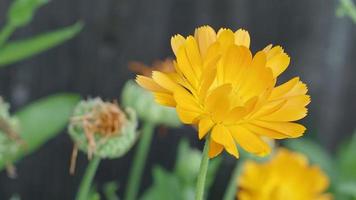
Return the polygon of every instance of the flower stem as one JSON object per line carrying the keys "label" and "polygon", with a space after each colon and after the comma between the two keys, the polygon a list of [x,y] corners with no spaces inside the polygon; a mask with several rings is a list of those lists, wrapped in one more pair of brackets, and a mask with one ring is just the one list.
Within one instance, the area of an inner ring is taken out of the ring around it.
{"label": "flower stem", "polygon": [[154,125],[148,122],[145,122],[143,127],[142,138],[141,138],[136,151],[134,158],[132,170],[130,171],[128,183],[126,190],[125,196],[125,200],[136,200],[137,198],[137,194],[139,190],[139,186],[140,184],[143,171],[147,157],[153,134],[154,129]]}
{"label": "flower stem", "polygon": [[233,170],[232,175],[225,193],[224,196],[223,200],[231,200],[235,199],[237,187],[237,179],[239,175],[241,172],[241,166],[243,162],[243,159],[240,158],[240,160],[238,160],[234,169]]}
{"label": "flower stem", "polygon": [[209,160],[208,154],[209,150],[209,145],[210,135],[208,135],[206,139],[203,151],[202,159],[200,165],[200,170],[199,172],[197,181],[195,199],[198,200],[203,200],[204,196],[205,184],[206,176],[208,168]]}
{"label": "flower stem", "polygon": [[90,160],[90,161],[89,165],[88,165],[81,183],[79,189],[78,194],[77,192],[76,200],[87,200],[88,198],[88,193],[89,195],[91,185],[98,167],[101,159],[99,157],[95,156]]}

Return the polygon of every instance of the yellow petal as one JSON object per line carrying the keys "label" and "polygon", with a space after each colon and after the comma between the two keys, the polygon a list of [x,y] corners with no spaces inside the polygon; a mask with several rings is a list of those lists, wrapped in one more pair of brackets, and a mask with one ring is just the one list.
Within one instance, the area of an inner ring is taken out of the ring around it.
{"label": "yellow petal", "polygon": [[245,108],[243,107],[236,107],[234,108],[229,112],[227,116],[224,120],[224,123],[228,124],[233,123],[242,119],[242,117],[246,116],[247,113]]}
{"label": "yellow petal", "polygon": [[202,69],[202,59],[200,54],[198,45],[194,37],[190,36],[186,39],[186,43],[185,46],[188,58],[193,69],[193,70],[198,77],[200,76]]}
{"label": "yellow petal", "polygon": [[274,77],[276,77],[280,75],[283,71],[285,71],[288,66],[290,62],[290,57],[285,53],[284,52],[283,48],[279,46],[276,46],[271,49],[267,51],[267,62],[266,66],[271,68],[273,72]]}
{"label": "yellow petal", "polygon": [[197,41],[199,46],[200,52],[203,58],[204,58],[210,45],[214,43],[216,40],[216,32],[209,26],[203,26],[196,29],[195,32],[194,36]]}
{"label": "yellow petal", "polygon": [[199,127],[199,139],[201,139],[207,134],[209,130],[213,127],[214,123],[210,118],[204,118],[199,121],[198,129]]}
{"label": "yellow petal", "polygon": [[185,40],[186,39],[182,36],[178,34],[174,36],[171,39],[171,46],[173,51],[176,56],[177,56],[178,52],[178,51],[183,44],[184,46]]}
{"label": "yellow petal", "polygon": [[294,121],[299,120],[303,118],[307,115],[307,108],[298,106],[289,106],[286,104],[273,113],[270,114],[262,117],[259,119],[266,121],[279,121],[283,122],[290,121]]}
{"label": "yellow petal", "polygon": [[252,59],[252,55],[250,51],[245,47],[239,46],[239,47],[234,45],[234,46],[229,47],[227,51],[222,57],[221,61],[218,66],[219,80],[219,81],[227,83],[231,83],[235,84],[243,78],[244,73],[247,69],[251,63]]}
{"label": "yellow petal", "polygon": [[228,47],[229,47],[235,43],[235,37],[233,32],[229,29],[220,29],[218,32],[217,36],[217,40],[220,44],[222,46],[220,46],[223,52],[224,51],[228,49]]}
{"label": "yellow petal", "polygon": [[211,114],[213,119],[215,122],[219,122],[225,118],[230,109],[230,104],[229,95],[231,91],[231,86],[230,84],[226,84],[216,88],[210,93],[206,99],[205,104],[205,110]]}
{"label": "yellow petal", "polygon": [[162,93],[154,93],[155,100],[157,103],[165,106],[174,107],[176,106],[176,103],[174,99],[172,94]]}
{"label": "yellow petal", "polygon": [[221,153],[223,149],[223,146],[215,142],[211,139],[210,138],[209,147],[209,154],[208,152],[209,158],[213,158],[215,157]]}
{"label": "yellow petal", "polygon": [[153,92],[169,92],[169,91],[160,86],[152,79],[144,76],[138,75],[137,74],[136,81],[141,87],[142,87]]}
{"label": "yellow petal", "polygon": [[186,78],[195,89],[198,83],[198,77],[195,70],[194,70],[192,65],[187,55],[186,49],[187,48],[183,47],[178,50],[176,67],[177,67],[179,72],[183,74],[181,75]]}
{"label": "yellow petal", "polygon": [[211,139],[215,142],[223,146],[228,153],[236,157],[237,159],[239,156],[239,154],[235,143],[228,129],[222,125],[215,125],[213,129],[211,135]]}
{"label": "yellow petal", "polygon": [[298,78],[300,77],[296,77],[283,84],[274,88],[272,91],[271,96],[270,98],[273,99],[278,99],[276,98],[282,97],[293,89],[298,83],[300,79]]}
{"label": "yellow petal", "polygon": [[189,110],[188,110],[184,108],[179,105],[177,105],[176,108],[177,113],[180,120],[185,124],[196,124],[198,119],[201,114],[198,112],[193,111]]}
{"label": "yellow petal", "polygon": [[243,29],[240,29],[236,31],[234,35],[235,35],[235,43],[236,45],[240,45],[244,46],[248,48],[250,47],[250,36],[248,32],[249,31],[247,31]]}
{"label": "yellow petal", "polygon": [[265,136],[269,138],[276,139],[282,139],[289,138],[289,136],[277,131],[263,127],[259,126],[254,123],[250,122],[252,123],[248,123],[241,125],[246,129],[247,129],[258,136]]}
{"label": "yellow petal", "polygon": [[236,125],[238,126],[233,126],[229,127],[230,132],[237,143],[248,152],[261,156],[264,156],[270,153],[271,150],[269,146],[258,136],[246,129],[241,126]]}
{"label": "yellow petal", "polygon": [[164,88],[169,91],[173,91],[178,87],[177,83],[172,80],[169,76],[164,73],[157,71],[153,71],[152,74],[152,79],[157,83],[163,88]]}

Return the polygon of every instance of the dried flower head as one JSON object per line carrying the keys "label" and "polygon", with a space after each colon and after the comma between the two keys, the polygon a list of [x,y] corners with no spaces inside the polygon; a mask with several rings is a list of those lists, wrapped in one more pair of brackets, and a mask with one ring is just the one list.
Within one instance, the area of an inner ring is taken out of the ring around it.
{"label": "dried flower head", "polygon": [[8,103],[6,103],[0,96],[0,161],[4,163],[6,163],[6,167],[8,174],[11,178],[16,176],[16,172],[15,168],[9,160],[10,159],[15,155],[16,155],[21,148],[25,147],[25,143],[22,140],[19,135],[19,123],[17,118],[10,115],[9,110],[10,107]]}
{"label": "dried flower head", "polygon": [[135,114],[132,110],[128,110],[127,113],[123,112],[117,103],[107,102],[102,101],[99,97],[94,99],[90,99],[86,101],[81,101],[75,108],[69,127],[69,133],[72,138],[79,149],[87,152],[89,159],[94,155],[104,158],[116,158],[127,152],[134,142],[137,135],[136,130],[137,122]]}

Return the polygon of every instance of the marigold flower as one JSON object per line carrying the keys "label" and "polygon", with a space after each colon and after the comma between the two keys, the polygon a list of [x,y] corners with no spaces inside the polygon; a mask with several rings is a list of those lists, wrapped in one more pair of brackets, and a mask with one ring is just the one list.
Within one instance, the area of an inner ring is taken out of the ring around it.
{"label": "marigold flower", "polygon": [[247,31],[240,29],[234,32],[229,29],[221,29],[216,33],[210,26],[204,26],[195,30],[195,34],[186,38],[180,35],[175,35],[171,40],[171,45],[176,58],[175,63],[175,72],[168,73],[157,71],[152,71],[152,77],[137,76],[137,82],[143,87],[153,92],[156,102],[163,105],[175,107],[182,122],[188,124],[197,125],[199,130],[199,139],[204,138],[210,130],[211,136],[209,154],[210,158],[217,156],[224,149],[235,157],[239,156],[236,143],[249,152],[258,155],[263,156],[271,152],[270,147],[263,141],[262,137],[277,139],[301,137],[305,131],[305,127],[294,122],[306,116],[307,112],[306,105],[310,103],[310,98],[307,94],[307,87],[297,77],[276,87],[276,81],[278,77],[288,66],[290,61],[289,57],[280,46],[274,46],[270,45],[253,55],[249,49],[250,43],[250,37]]}
{"label": "marigold flower", "polygon": [[242,173],[238,180],[239,189],[237,193],[237,199],[242,200],[287,200],[328,200],[332,199],[332,195],[323,193],[328,188],[329,184],[328,178],[321,170],[318,166],[311,166],[308,164],[308,160],[304,155],[281,148],[271,160],[265,163],[259,163],[252,161],[247,161],[244,164]]}

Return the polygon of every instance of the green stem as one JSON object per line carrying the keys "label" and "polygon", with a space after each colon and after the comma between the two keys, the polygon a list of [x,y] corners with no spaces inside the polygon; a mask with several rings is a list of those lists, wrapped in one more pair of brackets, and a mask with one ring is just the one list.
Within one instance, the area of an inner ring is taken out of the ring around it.
{"label": "green stem", "polygon": [[243,162],[243,161],[240,157],[240,160],[238,160],[234,169],[233,170],[232,175],[225,193],[223,200],[231,200],[235,199],[237,187],[237,179],[239,175],[241,172],[241,166]]}
{"label": "green stem", "polygon": [[205,184],[206,176],[208,168],[209,162],[209,158],[208,154],[209,150],[209,145],[210,135],[208,135],[206,139],[203,151],[202,159],[200,164],[200,168],[197,181],[195,199],[198,200],[203,200],[204,196]]}
{"label": "green stem", "polygon": [[152,138],[154,129],[154,125],[146,121],[143,127],[142,137],[139,142],[135,155],[131,171],[130,171],[128,183],[125,194],[125,200],[136,200],[139,189],[139,187],[144,168]]}
{"label": "green stem", "polygon": [[13,25],[9,24],[6,24],[4,28],[1,30],[0,35],[0,48],[2,47],[4,43],[5,43],[15,30],[16,29]]}
{"label": "green stem", "polygon": [[99,157],[95,156],[91,159],[91,160],[87,168],[79,188],[79,190],[76,197],[76,200],[86,200],[88,199],[88,195],[90,191],[91,185],[95,175],[101,159]]}

